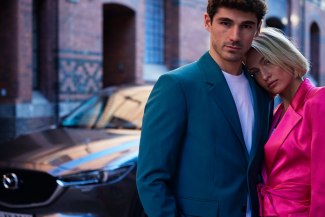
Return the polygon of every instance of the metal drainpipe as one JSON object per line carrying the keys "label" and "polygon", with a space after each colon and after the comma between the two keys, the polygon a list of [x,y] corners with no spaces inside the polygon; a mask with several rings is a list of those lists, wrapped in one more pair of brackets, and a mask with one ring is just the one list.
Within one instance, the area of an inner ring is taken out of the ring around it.
{"label": "metal drainpipe", "polygon": [[288,36],[291,37],[292,35],[292,29],[291,31],[292,25],[291,21],[292,9],[292,0],[287,0],[287,18],[288,22],[287,31]]}
{"label": "metal drainpipe", "polygon": [[300,48],[302,53],[305,54],[305,0],[300,0],[301,12],[301,27],[300,25],[301,33],[301,43]]}

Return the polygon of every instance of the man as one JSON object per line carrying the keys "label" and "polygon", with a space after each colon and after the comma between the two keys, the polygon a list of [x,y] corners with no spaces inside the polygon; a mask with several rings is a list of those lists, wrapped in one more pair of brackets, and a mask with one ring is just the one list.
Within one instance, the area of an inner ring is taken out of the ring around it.
{"label": "man", "polygon": [[208,0],[207,12],[204,16],[206,29],[210,32],[210,50],[201,57],[198,61],[175,70],[162,76],[158,79],[146,105],[140,144],[137,178],[137,185],[141,201],[146,212],[149,217],[165,217],[188,216],[211,217],[231,217],[258,216],[258,200],[256,190],[261,162],[263,157],[263,146],[267,139],[268,135],[269,118],[272,108],[268,95],[256,85],[242,64],[243,57],[250,47],[254,36],[258,35],[262,20],[266,12],[266,3],[262,0]]}

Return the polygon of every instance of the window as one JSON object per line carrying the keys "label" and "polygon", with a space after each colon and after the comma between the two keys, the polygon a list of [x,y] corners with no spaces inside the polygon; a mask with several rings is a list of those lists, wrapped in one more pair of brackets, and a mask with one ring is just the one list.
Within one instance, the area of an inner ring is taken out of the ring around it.
{"label": "window", "polygon": [[164,1],[160,0],[146,0],[146,5],[145,28],[145,64],[164,64]]}

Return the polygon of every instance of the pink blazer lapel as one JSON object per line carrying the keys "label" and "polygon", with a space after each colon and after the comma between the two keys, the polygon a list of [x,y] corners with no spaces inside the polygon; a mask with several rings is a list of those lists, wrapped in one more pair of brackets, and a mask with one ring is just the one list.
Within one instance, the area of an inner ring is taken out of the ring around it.
{"label": "pink blazer lapel", "polygon": [[[266,144],[264,148],[265,149],[265,153],[268,155],[267,160],[265,163],[267,172],[269,175],[273,166],[276,155],[279,149],[282,145],[289,134],[299,121],[302,117],[290,106],[289,106],[281,121],[280,121],[278,125],[271,134],[269,139]],[[278,109],[275,113],[274,118],[275,116],[275,120],[280,114],[282,109]]]}
{"label": "pink blazer lapel", "polygon": [[[265,145],[264,149],[266,157],[265,168],[268,175],[270,175],[278,150],[282,146],[289,134],[293,129],[302,117],[297,112],[300,107],[304,105],[306,98],[311,91],[314,86],[308,79],[305,79],[299,87],[296,93],[282,119],[279,123],[275,130],[274,128],[275,123],[272,123],[272,127],[271,130],[274,130],[270,135],[269,139]],[[280,105],[276,110],[274,114],[273,121],[274,122],[277,122],[277,117],[278,119],[283,109],[283,105]]]}

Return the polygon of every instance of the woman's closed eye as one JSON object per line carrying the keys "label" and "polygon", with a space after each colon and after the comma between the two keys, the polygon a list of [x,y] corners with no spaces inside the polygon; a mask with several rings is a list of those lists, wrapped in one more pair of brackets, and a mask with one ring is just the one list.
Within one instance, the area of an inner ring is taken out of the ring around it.
{"label": "woman's closed eye", "polygon": [[256,69],[250,69],[249,71],[251,76],[254,77],[258,77],[260,74],[260,70]]}
{"label": "woman's closed eye", "polygon": [[268,60],[266,59],[264,59],[263,63],[264,65],[268,65],[272,63]]}

